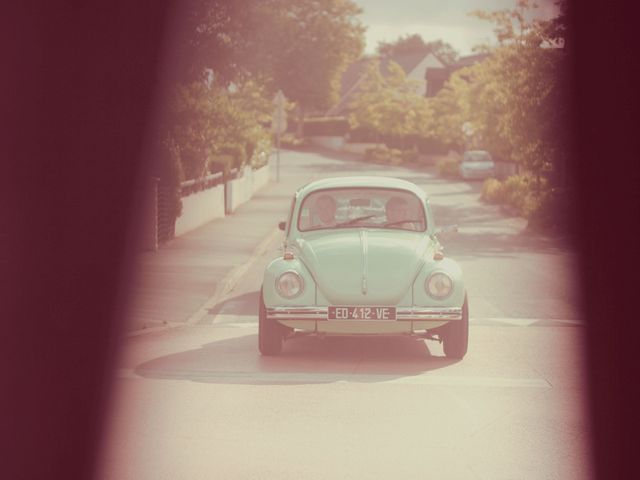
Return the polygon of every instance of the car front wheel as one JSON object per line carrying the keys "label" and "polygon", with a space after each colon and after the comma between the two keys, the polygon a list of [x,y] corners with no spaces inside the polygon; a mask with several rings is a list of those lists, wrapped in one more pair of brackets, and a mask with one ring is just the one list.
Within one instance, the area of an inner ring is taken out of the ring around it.
{"label": "car front wheel", "polygon": [[450,358],[461,359],[467,354],[468,345],[469,323],[468,303],[466,294],[462,308],[462,319],[459,321],[452,321],[447,324],[443,333],[443,349],[446,356]]}
{"label": "car front wheel", "polygon": [[266,313],[266,308],[263,297],[263,292],[261,288],[259,303],[259,350],[262,355],[269,356],[277,355],[282,352],[283,340],[282,330],[277,322],[268,319]]}

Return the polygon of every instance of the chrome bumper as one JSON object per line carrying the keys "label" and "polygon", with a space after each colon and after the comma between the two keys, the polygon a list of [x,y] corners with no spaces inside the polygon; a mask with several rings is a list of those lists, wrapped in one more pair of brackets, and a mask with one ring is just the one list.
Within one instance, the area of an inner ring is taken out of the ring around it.
{"label": "chrome bumper", "polygon": [[[462,307],[397,307],[396,312],[397,321],[441,320],[462,320]],[[267,309],[267,317],[277,320],[296,320],[327,321],[328,313],[328,307],[272,307]],[[369,320],[375,322],[385,322],[389,320]],[[342,320],[330,320],[333,322],[339,322]]]}

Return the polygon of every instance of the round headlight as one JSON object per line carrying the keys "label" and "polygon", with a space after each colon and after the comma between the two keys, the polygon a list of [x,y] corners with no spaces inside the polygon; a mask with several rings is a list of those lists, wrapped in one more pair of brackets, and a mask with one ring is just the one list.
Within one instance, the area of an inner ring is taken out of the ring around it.
{"label": "round headlight", "polygon": [[453,289],[453,281],[448,275],[443,272],[435,272],[428,277],[425,282],[425,290],[430,296],[436,299],[443,299],[449,296]]}
{"label": "round headlight", "polygon": [[282,297],[290,299],[290,298],[294,298],[302,293],[304,288],[304,283],[300,275],[293,271],[288,271],[280,275],[276,280],[276,288],[278,292]]}

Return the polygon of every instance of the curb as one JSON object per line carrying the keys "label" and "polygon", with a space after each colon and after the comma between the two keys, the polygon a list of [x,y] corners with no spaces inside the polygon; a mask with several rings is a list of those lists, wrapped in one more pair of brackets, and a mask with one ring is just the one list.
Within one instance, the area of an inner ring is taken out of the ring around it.
{"label": "curb", "polygon": [[186,321],[182,322],[173,322],[154,327],[137,329],[127,332],[122,336],[125,338],[135,337],[146,334],[161,332],[182,327],[197,325],[209,312],[210,309],[218,303],[236,287],[246,273],[259,257],[265,253],[268,247],[277,237],[281,232],[277,227],[265,236],[265,237],[254,249],[247,261],[233,269],[217,282],[217,286],[213,295],[193,314],[188,317]]}
{"label": "curb", "polygon": [[248,260],[241,265],[233,269],[219,281],[214,294],[204,303],[202,307],[185,321],[185,325],[193,325],[197,324],[208,314],[210,309],[220,302],[226,296],[233,291],[238,284],[257,259],[265,253],[268,247],[277,237],[281,232],[279,228],[275,228],[262,240],[254,250]]}

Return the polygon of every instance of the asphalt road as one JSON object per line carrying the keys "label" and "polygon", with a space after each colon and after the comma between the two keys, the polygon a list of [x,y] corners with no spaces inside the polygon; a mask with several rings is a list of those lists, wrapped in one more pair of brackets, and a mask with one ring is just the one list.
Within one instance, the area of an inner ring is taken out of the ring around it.
{"label": "asphalt road", "polygon": [[[527,232],[525,220],[504,215],[498,208],[478,203],[480,183],[447,182],[425,171],[369,165],[321,154],[287,152],[282,155],[281,183],[271,185],[236,215],[259,214],[260,221],[276,223],[284,217],[295,187],[315,177],[358,174],[389,175],[412,180],[429,193],[438,224],[459,224],[459,233],[445,241],[446,254],[460,262],[466,278],[471,315],[469,352],[463,361],[446,360],[437,341],[402,338],[301,338],[288,342],[281,357],[261,357],[257,350],[257,298],[264,266],[279,253],[280,236],[269,233],[244,263],[225,275],[205,302],[186,302],[192,312],[180,327],[156,330],[126,338],[119,367],[114,373],[116,390],[100,473],[101,479],[390,479],[589,479],[588,422],[584,405],[586,390],[582,375],[583,334],[573,285],[575,258],[559,241]],[[230,240],[229,255],[235,254]],[[242,234],[230,227],[230,234]]]}

